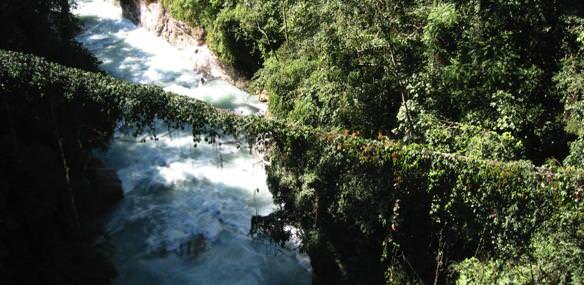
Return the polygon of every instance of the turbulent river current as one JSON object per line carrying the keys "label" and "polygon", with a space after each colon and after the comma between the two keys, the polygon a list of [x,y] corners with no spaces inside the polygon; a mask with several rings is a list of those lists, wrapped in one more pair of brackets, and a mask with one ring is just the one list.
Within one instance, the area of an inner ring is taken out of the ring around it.
{"label": "turbulent river current", "polygon": [[[99,154],[105,165],[116,170],[123,186],[125,198],[105,220],[105,233],[97,242],[111,246],[112,259],[120,275],[113,281],[117,284],[310,284],[311,271],[307,257],[295,251],[283,249],[264,241],[255,240],[249,236],[251,216],[256,213],[267,214],[274,210],[274,205],[266,184],[266,175],[260,155],[252,155],[244,143],[240,149],[235,142],[224,141],[221,145],[200,144],[195,149],[190,131],[167,130],[166,126],[159,124],[158,140],[143,141],[144,137],[134,137],[118,130],[109,150]],[[204,100],[219,107],[234,110],[243,114],[262,114],[266,107],[248,94],[221,80],[213,80],[201,85],[201,75],[193,71],[189,53],[173,47],[162,39],[122,18],[121,8],[105,0],[79,0],[75,12],[86,29],[76,38],[102,62],[101,69],[116,77],[141,84],[156,84],[170,91]]]}

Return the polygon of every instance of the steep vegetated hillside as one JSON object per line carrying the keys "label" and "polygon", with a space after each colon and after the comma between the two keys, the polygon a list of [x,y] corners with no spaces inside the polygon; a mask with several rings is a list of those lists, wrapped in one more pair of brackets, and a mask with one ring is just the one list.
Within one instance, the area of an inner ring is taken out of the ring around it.
{"label": "steep vegetated hillside", "polygon": [[[575,139],[573,127],[566,132],[565,125],[572,113],[564,114],[565,104],[571,105],[579,99],[573,97],[579,76],[578,62],[581,48],[582,5],[575,1],[417,1],[273,1],[269,0],[237,1],[161,0],[162,4],[175,18],[206,28],[211,45],[224,61],[234,63],[254,75],[254,89],[270,94],[270,111],[278,118],[319,127],[347,129],[368,137],[375,137],[381,132],[407,141],[426,142],[454,151],[482,152],[472,148],[493,137],[472,136],[466,131],[463,140],[473,144],[445,141],[443,132],[463,125],[495,132],[515,144],[511,156],[531,159],[540,163],[551,157],[561,161],[568,153],[568,144]],[[485,155],[498,155],[489,150],[484,150]]]}
{"label": "steep vegetated hillside", "polygon": [[[407,144],[420,143],[434,151],[474,159],[505,161],[528,160],[537,165],[584,167],[583,108],[584,9],[579,1],[547,1],[533,0],[511,1],[341,1],[265,0],[237,1],[161,0],[173,17],[207,29],[210,45],[222,59],[253,74],[252,90],[269,94],[269,110],[274,117],[292,124],[299,124],[372,139],[389,137]],[[303,239],[312,259],[317,282],[356,284],[417,282],[430,283],[459,282],[465,284],[507,282],[580,284],[584,259],[582,243],[581,206],[553,205],[555,214],[547,211],[549,185],[540,190],[522,171],[500,168],[487,162],[482,169],[440,160],[433,156],[408,160],[397,152],[391,163],[369,164],[344,157],[342,144],[314,151],[315,141],[296,142],[288,147],[271,152],[272,164],[269,168],[271,189],[283,208],[272,222],[294,224],[303,230]],[[488,177],[529,184],[503,186],[499,182],[491,184],[484,181]],[[395,168],[397,164],[413,172],[406,175]],[[388,218],[387,212],[395,211],[400,218]],[[545,216],[546,223],[528,213]]]}

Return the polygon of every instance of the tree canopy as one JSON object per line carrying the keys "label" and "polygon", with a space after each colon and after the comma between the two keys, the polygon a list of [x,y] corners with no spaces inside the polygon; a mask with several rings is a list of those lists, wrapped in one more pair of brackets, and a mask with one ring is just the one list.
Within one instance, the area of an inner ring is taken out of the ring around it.
{"label": "tree canopy", "polygon": [[[159,119],[176,128],[186,123],[192,125],[195,142],[203,135],[210,142],[223,135],[231,135],[268,148],[271,160],[268,183],[276,201],[283,208],[271,215],[275,220],[301,228],[304,244],[321,279],[337,283],[354,283],[359,284],[445,281],[472,282],[481,279],[486,283],[510,276],[518,282],[578,282],[583,279],[582,264],[584,172],[576,167],[537,167],[528,161],[500,161],[437,151],[433,147],[413,143],[406,144],[381,136],[375,139],[368,139],[353,133],[330,131],[257,116],[243,116],[213,108],[203,102],[166,92],[159,87],[134,85],[103,75],[60,66],[30,55],[0,51],[0,93],[9,106],[23,100],[38,106],[58,102],[69,108],[97,108],[99,113],[134,127],[138,132],[151,130],[154,120]],[[258,229],[269,231],[272,227]]]}

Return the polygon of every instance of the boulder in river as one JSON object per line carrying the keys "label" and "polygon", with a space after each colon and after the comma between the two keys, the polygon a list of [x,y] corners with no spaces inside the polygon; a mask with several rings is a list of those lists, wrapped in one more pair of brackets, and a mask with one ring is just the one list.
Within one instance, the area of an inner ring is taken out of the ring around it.
{"label": "boulder in river", "polygon": [[201,254],[207,247],[207,241],[205,237],[201,234],[198,234],[193,238],[181,244],[178,249],[177,252],[178,255],[184,257],[197,256]]}

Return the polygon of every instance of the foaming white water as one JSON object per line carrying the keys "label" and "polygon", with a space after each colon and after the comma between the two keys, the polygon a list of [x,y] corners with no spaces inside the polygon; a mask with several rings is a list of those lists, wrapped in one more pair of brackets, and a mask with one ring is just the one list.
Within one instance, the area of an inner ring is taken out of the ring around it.
{"label": "foaming white water", "polygon": [[[156,129],[165,131],[157,133],[158,140],[141,143],[143,138],[135,138],[118,131],[109,150],[101,155],[105,165],[116,169],[122,182],[126,197],[107,221],[105,238],[113,245],[113,260],[119,272],[115,284],[310,284],[310,269],[306,258],[293,251],[284,250],[248,237],[251,216],[257,212],[268,215],[275,207],[266,185],[266,175],[261,161],[252,155],[244,143],[240,149],[236,143],[228,142],[213,145],[201,144],[194,149],[190,129],[169,131],[159,122]],[[213,80],[200,87],[201,75],[193,73],[190,53],[173,48],[167,42],[121,18],[121,9],[103,0],[80,1],[75,12],[84,23],[86,30],[77,39],[104,63],[100,67],[114,76],[138,83],[156,84],[170,91],[207,101],[217,106],[248,114],[261,113],[266,109],[257,99],[220,80]]]}

